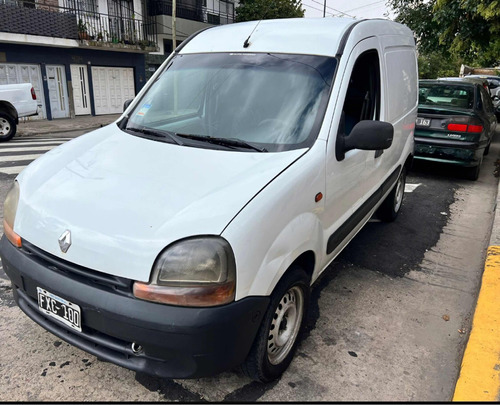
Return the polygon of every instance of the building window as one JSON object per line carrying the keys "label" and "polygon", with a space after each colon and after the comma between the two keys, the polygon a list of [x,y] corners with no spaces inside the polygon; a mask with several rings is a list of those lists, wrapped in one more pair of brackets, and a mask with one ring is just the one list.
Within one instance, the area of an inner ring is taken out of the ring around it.
{"label": "building window", "polygon": [[93,13],[98,13],[98,5],[97,0],[66,0],[65,3],[65,7],[75,10],[84,12]]}

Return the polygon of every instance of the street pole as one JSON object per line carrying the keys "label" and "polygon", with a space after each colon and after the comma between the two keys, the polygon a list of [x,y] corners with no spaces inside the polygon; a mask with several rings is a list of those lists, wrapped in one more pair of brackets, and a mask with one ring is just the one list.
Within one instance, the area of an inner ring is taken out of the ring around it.
{"label": "street pole", "polygon": [[324,7],[323,14],[323,18],[325,18],[326,14],[326,0],[324,0]]}
{"label": "street pole", "polygon": [[177,46],[176,35],[176,0],[172,0],[172,35],[173,49],[171,50],[175,50]]}

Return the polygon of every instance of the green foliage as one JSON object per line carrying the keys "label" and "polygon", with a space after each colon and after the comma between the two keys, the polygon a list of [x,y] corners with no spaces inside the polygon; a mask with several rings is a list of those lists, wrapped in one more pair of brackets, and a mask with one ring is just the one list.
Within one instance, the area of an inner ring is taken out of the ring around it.
{"label": "green foliage", "polygon": [[432,52],[440,53],[444,59],[462,60],[466,64],[477,66],[492,66],[500,64],[500,0],[389,0],[388,4],[394,9],[397,15],[396,20],[408,26],[415,32],[418,42],[419,52],[423,55],[430,58]]}
{"label": "green foliage", "polygon": [[236,9],[236,21],[238,22],[255,20],[270,19],[304,17],[304,10],[302,9],[301,0],[241,0],[239,5]]}
{"label": "green foliage", "polygon": [[440,77],[454,77],[458,76],[462,62],[460,60],[453,57],[445,57],[439,52],[429,52],[431,53],[423,54],[418,56],[419,78],[422,79],[436,79]]}

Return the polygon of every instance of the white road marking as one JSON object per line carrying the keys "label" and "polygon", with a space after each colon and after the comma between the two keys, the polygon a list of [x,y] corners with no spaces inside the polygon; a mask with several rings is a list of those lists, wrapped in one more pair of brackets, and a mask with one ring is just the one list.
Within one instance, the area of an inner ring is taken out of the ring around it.
{"label": "white road marking", "polygon": [[64,142],[72,139],[74,138],[28,138],[24,139],[14,139],[5,143],[0,144],[0,146],[8,146],[12,144],[21,143],[38,143],[42,142],[45,143]]}
{"label": "white road marking", "polygon": [[406,193],[410,193],[412,192],[422,184],[420,183],[416,184],[412,184],[406,183],[404,192]]}
{"label": "white road marking", "polygon": [[11,167],[4,167],[0,168],[0,173],[11,174],[18,174],[27,166],[13,166]]}
{"label": "white road marking", "polygon": [[[13,162],[23,160],[33,160],[43,155],[43,153],[41,154],[22,155],[6,156],[0,156],[0,162]],[[4,170],[1,167],[0,170]]]}
{"label": "white road marking", "polygon": [[[3,165],[9,162],[15,165],[13,166],[0,167],[0,173],[7,174],[18,174],[32,161],[41,156],[46,152],[64,143],[72,138],[65,139],[61,138],[53,138],[35,139],[32,138],[28,139],[12,141],[5,144],[0,144],[0,165]],[[26,162],[28,164],[20,165],[21,162]],[[21,154],[16,153],[25,152]],[[15,152],[16,154],[11,154]]]}
{"label": "white road marking", "polygon": [[[0,154],[2,153],[15,152],[26,152],[47,151],[52,149],[59,145],[55,145],[53,146],[49,146],[33,147],[29,147],[9,148],[8,150],[4,149],[0,149]],[[19,157],[23,155],[17,155]],[[21,160],[23,159],[18,159]]]}

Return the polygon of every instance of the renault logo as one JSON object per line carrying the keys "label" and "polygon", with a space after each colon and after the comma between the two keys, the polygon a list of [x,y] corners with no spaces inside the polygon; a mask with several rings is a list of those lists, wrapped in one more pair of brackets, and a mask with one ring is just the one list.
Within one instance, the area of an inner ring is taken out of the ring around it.
{"label": "renault logo", "polygon": [[58,240],[60,248],[63,253],[66,253],[71,245],[71,232],[68,230],[66,230],[60,237]]}

